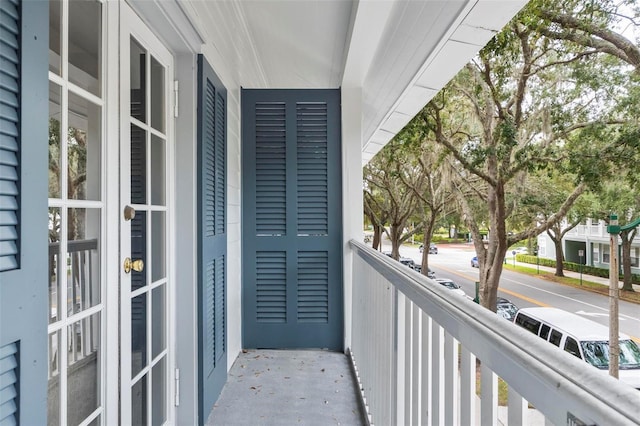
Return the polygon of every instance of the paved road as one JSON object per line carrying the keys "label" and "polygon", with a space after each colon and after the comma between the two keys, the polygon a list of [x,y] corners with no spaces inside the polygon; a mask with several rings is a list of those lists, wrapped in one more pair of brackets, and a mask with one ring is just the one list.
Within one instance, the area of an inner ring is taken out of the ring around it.
{"label": "paved road", "polygon": [[[551,306],[573,312],[608,326],[609,322],[609,301],[607,296],[562,285],[524,274],[506,270],[502,274],[499,295],[508,299],[520,307],[545,306]],[[444,245],[439,245],[439,255],[429,255],[429,265],[439,278],[448,278],[457,282],[469,296],[473,297],[475,293],[475,287],[474,282],[478,280],[478,269],[470,267],[470,260],[475,254],[473,247],[467,246],[448,247]],[[640,343],[640,306],[629,302],[619,301],[619,308],[620,330]],[[412,258],[417,262],[421,262],[421,255],[417,248],[403,247],[400,251],[401,255]]]}

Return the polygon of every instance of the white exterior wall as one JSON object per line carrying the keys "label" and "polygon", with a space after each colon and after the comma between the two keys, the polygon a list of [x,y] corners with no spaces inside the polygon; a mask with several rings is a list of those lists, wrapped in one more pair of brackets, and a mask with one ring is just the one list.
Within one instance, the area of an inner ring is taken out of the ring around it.
{"label": "white exterior wall", "polygon": [[[247,86],[264,87],[265,83],[255,59],[255,54],[236,6],[233,2],[218,2],[208,3],[205,8],[204,2],[184,3],[185,11],[203,36],[205,43],[202,47],[202,53],[227,89],[227,200],[228,204],[227,219],[227,236],[228,240],[227,253],[227,365],[230,369],[242,348],[241,312],[242,266],[241,237],[241,133],[240,99],[241,89],[239,81],[253,83]],[[218,10],[215,16],[209,13],[213,9]]]}

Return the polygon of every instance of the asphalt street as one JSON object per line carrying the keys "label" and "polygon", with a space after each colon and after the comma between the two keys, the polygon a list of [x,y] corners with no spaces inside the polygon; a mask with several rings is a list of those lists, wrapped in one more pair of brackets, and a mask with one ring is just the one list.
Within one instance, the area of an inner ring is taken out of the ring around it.
{"label": "asphalt street", "polygon": [[[519,307],[548,306],[559,308],[585,317],[605,325],[609,326],[609,298],[604,295],[556,283],[542,279],[508,270],[504,270],[501,277],[499,296],[509,299]],[[478,279],[478,269],[471,267],[470,260],[476,254],[472,245],[463,245],[449,246],[441,243],[438,247],[439,254],[429,254],[429,266],[435,273],[438,278],[447,278],[457,282],[470,297],[475,297],[475,283]],[[619,301],[619,323],[620,331],[630,336],[640,343],[640,305],[623,301]],[[408,257],[419,263],[422,255],[417,247],[403,246],[400,250],[401,256]],[[383,251],[390,251],[390,246],[383,246]],[[584,276],[583,280],[588,280],[588,276]]]}

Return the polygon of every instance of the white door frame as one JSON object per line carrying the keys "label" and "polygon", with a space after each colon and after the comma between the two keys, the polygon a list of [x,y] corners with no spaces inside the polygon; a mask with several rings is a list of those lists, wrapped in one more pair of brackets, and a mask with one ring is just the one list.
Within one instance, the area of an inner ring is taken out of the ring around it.
{"label": "white door frame", "polygon": [[121,262],[120,249],[120,203],[119,172],[114,172],[119,166],[120,101],[119,92],[119,54],[120,50],[119,31],[119,10],[120,2],[105,2],[103,24],[106,28],[105,59],[104,73],[106,91],[105,114],[105,178],[106,182],[105,197],[105,227],[107,231],[104,237],[105,243],[105,262],[104,267],[106,271],[105,311],[105,368],[102,372],[106,387],[104,425],[119,424],[119,376],[119,335],[119,294]]}

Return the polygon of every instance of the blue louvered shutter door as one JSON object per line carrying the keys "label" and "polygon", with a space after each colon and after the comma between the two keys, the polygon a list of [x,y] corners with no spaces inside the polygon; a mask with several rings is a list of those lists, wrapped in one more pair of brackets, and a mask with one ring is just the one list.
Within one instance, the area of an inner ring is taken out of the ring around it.
{"label": "blue louvered shutter door", "polygon": [[[20,65],[19,57],[20,17],[17,2],[2,0],[0,4],[0,54],[1,58],[0,85],[0,273],[18,268],[18,231],[19,159]],[[17,346],[16,342],[5,344],[0,340],[0,425],[5,426],[18,424],[18,369]],[[0,299],[0,305],[8,302]],[[6,285],[0,279],[0,286]]]}
{"label": "blue louvered shutter door", "polygon": [[343,320],[342,291],[342,269],[340,95],[339,90],[264,90],[246,89],[242,91],[243,169],[243,310],[243,345],[248,348],[319,348],[342,349]]}
{"label": "blue louvered shutter door", "polygon": [[198,235],[199,334],[199,418],[202,425],[211,410],[226,380],[226,269],[227,235],[226,226],[226,89],[201,54],[198,58],[199,75],[198,106]]}
{"label": "blue louvered shutter door", "polygon": [[47,241],[47,168],[48,147],[47,138],[48,116],[48,29],[49,6],[47,2],[0,0],[0,426],[23,424],[46,424],[47,338]]}
{"label": "blue louvered shutter door", "polygon": [[19,192],[19,131],[20,95],[19,30],[20,24],[17,1],[2,0],[0,4],[0,32],[0,54],[2,67],[0,73],[0,246],[0,272],[18,268],[18,258],[19,236],[18,232]]}

